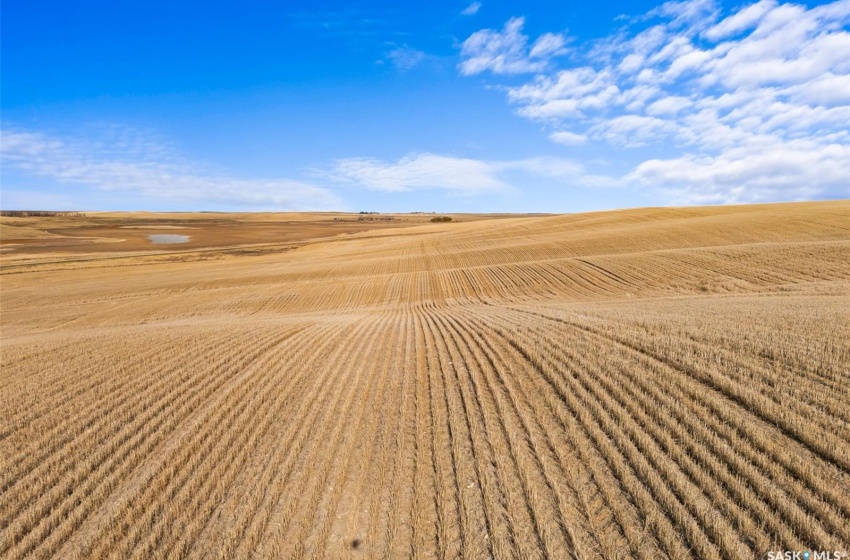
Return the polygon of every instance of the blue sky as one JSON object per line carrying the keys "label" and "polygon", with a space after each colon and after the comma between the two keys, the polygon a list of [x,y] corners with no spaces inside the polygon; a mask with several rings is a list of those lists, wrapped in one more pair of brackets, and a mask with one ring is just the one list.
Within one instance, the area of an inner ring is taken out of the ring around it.
{"label": "blue sky", "polygon": [[566,212],[640,206],[761,202],[849,197],[850,168],[850,0],[799,3],[690,0],[679,2],[430,2],[425,8],[387,2],[238,2],[55,2],[8,0],[2,3],[2,158],[0,207],[114,210],[305,210]]}

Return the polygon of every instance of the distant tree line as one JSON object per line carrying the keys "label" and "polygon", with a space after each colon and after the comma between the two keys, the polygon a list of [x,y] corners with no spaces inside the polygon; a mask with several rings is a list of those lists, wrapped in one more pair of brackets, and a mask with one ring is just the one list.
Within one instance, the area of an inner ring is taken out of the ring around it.
{"label": "distant tree line", "polygon": [[79,212],[45,211],[19,210],[0,210],[0,216],[5,217],[84,217],[86,213]]}
{"label": "distant tree line", "polygon": [[430,219],[431,222],[451,222],[452,218],[448,216],[438,216]]}
{"label": "distant tree line", "polygon": [[396,219],[392,216],[386,216],[376,217],[368,216],[370,217],[364,216],[359,216],[357,221],[393,221]]}

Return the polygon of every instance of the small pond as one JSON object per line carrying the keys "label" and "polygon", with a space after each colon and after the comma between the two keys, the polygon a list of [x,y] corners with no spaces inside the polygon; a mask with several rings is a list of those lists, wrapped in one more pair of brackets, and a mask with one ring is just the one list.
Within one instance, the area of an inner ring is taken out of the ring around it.
{"label": "small pond", "polygon": [[151,242],[155,244],[170,244],[185,243],[189,241],[190,237],[185,235],[167,234],[151,234],[147,236]]}

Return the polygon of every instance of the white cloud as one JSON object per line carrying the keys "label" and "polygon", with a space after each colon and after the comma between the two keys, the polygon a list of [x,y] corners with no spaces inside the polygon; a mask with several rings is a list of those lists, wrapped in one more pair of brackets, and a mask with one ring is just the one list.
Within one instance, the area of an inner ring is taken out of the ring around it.
{"label": "white cloud", "polygon": [[463,75],[473,75],[488,71],[497,74],[515,74],[539,72],[547,68],[551,58],[565,53],[566,36],[562,34],[547,33],[539,37],[531,47],[528,46],[528,37],[522,33],[524,18],[519,17],[508,20],[502,30],[484,29],[474,33],[464,41],[461,47],[461,62],[458,67]]}
{"label": "white cloud", "polygon": [[674,159],[645,161],[629,174],[627,181],[656,188],[667,189],[674,203],[740,203],[782,200],[804,200],[820,194],[835,196],[849,196],[848,179],[850,175],[850,147],[846,144],[818,144],[805,140],[781,143],[768,149],[735,148],[714,156],[698,156],[690,154]]}
{"label": "white cloud", "polygon": [[561,131],[550,134],[549,138],[554,142],[567,146],[573,146],[585,144],[587,141],[587,136],[582,134],[578,134],[568,131]]}
{"label": "white cloud", "polygon": [[[337,161],[329,168],[310,171],[316,182],[285,179],[246,179],[234,177],[176,157],[170,147],[146,136],[118,128],[105,135],[86,134],[84,139],[72,139],[4,126],[0,140],[4,171],[14,171],[24,176],[48,178],[61,185],[84,187],[57,193],[29,192],[12,184],[3,184],[3,198],[5,205],[80,208],[80,201],[91,200],[91,192],[112,193],[112,200],[124,193],[135,198],[160,203],[183,203],[201,208],[206,205],[227,206],[249,210],[340,210],[345,205],[332,190],[318,186],[318,182],[391,193],[431,190],[458,196],[476,196],[518,193],[533,180],[568,187],[614,187],[617,182],[609,177],[593,175],[577,162],[561,157],[543,157],[506,160],[484,160],[427,153],[411,153],[396,161],[385,161],[374,158],[350,158]],[[562,132],[560,137],[566,142],[569,132]]]}
{"label": "white cloud", "polygon": [[807,82],[790,87],[787,91],[791,100],[796,103],[830,107],[835,106],[850,106],[850,74],[835,76],[830,71]]}
{"label": "white cloud", "polygon": [[599,72],[589,67],[581,67],[575,69],[560,71],[554,77],[544,76],[539,76],[531,83],[509,90],[509,98],[514,102],[528,104],[558,100],[571,99],[578,102],[603,90],[613,84],[612,74],[608,72]]}
{"label": "white cloud", "polygon": [[131,131],[113,129],[107,138],[73,140],[4,126],[0,139],[3,167],[15,169],[28,175],[48,178],[65,185],[79,185],[101,191],[129,192],[150,199],[169,202],[224,203],[255,209],[294,210],[315,210],[338,209],[343,206],[341,200],[330,190],[302,181],[283,179],[245,179],[229,176],[171,156],[167,147]]}
{"label": "white cloud", "polygon": [[642,69],[645,61],[643,56],[641,54],[633,53],[623,58],[623,59],[618,66],[619,71],[625,74],[633,73],[638,70]]}
{"label": "white cloud", "polygon": [[408,155],[394,163],[385,162],[371,158],[352,158],[338,161],[330,176],[339,181],[353,184],[366,189],[390,192],[399,192],[422,189],[440,189],[463,194],[472,194],[504,190],[508,189],[509,185],[498,178],[495,169],[487,162],[471,159],[449,157],[425,153]]}
{"label": "white cloud", "polygon": [[705,32],[704,36],[710,40],[715,41],[726,38],[740,32],[751,28],[757,24],[766,14],[776,8],[777,4],[776,0],[762,0],[757,3],[751,5],[724,19]]}
{"label": "white cloud", "polygon": [[426,54],[419,50],[404,45],[396,48],[388,52],[386,56],[392,63],[397,68],[402,71],[406,71],[411,69],[419,64],[426,58]]}
{"label": "white cloud", "polygon": [[461,11],[461,15],[470,16],[477,14],[480,9],[482,5],[481,2],[476,1],[467,6],[464,10]]}
{"label": "white cloud", "polygon": [[668,18],[674,26],[703,26],[714,17],[716,17],[718,10],[715,0],[685,0],[683,1],[668,1],[657,8],[649,12],[648,16],[658,16]]}
{"label": "white cloud", "polygon": [[337,182],[371,190],[390,192],[403,192],[419,190],[443,190],[456,195],[469,196],[497,193],[507,193],[520,190],[512,184],[518,173],[525,178],[530,177],[553,179],[562,184],[587,187],[614,186],[614,181],[607,177],[594,175],[586,171],[583,165],[565,158],[529,158],[514,160],[481,160],[424,153],[408,155],[395,162],[388,162],[372,158],[354,158],[338,161],[333,170],[325,176]]}
{"label": "white cloud", "polygon": [[572,99],[556,99],[545,103],[526,106],[519,109],[518,113],[523,116],[533,119],[540,120],[558,120],[571,115],[578,115],[581,113],[579,107],[579,101]]}
{"label": "white cloud", "polygon": [[561,34],[549,33],[543,33],[534,43],[529,53],[529,58],[546,58],[566,53],[564,48],[567,42],[565,36]]}
{"label": "white cloud", "polygon": [[655,117],[638,115],[622,115],[599,123],[590,129],[591,135],[595,138],[599,138],[617,146],[632,147],[642,146],[652,142],[656,142],[668,135],[676,133],[679,127],[675,123]]}
{"label": "white cloud", "polygon": [[555,187],[560,186],[594,188],[617,188],[623,185],[617,178],[606,175],[594,174],[587,169],[584,164],[570,159],[559,157],[533,157],[518,160],[495,162],[496,168],[503,172],[509,172],[521,171],[532,175],[546,178],[550,180],[549,185]]}
{"label": "white cloud", "polygon": [[[525,71],[536,73],[532,79],[506,88],[508,97],[519,115],[544,122],[550,128],[570,131],[550,133],[549,139],[558,144],[575,145],[583,139],[614,149],[642,147],[640,153],[653,159],[635,161],[623,181],[646,188],[678,189],[683,201],[784,200],[807,196],[848,195],[847,167],[841,164],[850,143],[850,0],[841,0],[812,8],[776,0],[762,0],[725,13],[714,0],[690,0],[664,3],[615,34],[571,51],[571,66],[553,69],[523,57]],[[513,53],[525,53],[526,37],[518,35],[522,20],[511,20],[503,33],[483,30],[466,40],[490,45],[487,39],[513,37],[520,46]],[[460,70],[467,74],[494,68],[492,61]],[[630,155],[620,152],[615,158],[625,161]]]}
{"label": "white cloud", "polygon": [[657,100],[647,106],[646,113],[650,115],[659,116],[666,115],[673,116],[693,104],[687,97],[672,95]]}

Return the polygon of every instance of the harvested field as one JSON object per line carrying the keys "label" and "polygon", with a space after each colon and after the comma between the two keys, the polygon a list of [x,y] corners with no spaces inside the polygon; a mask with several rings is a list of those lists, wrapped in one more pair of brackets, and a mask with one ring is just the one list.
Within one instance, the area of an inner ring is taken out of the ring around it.
{"label": "harvested field", "polygon": [[[643,209],[570,215],[472,220],[366,231],[259,254],[212,248],[209,259],[178,259],[142,253],[119,259],[98,249],[57,260],[22,254],[2,261],[2,372],[0,380],[0,558],[706,558],[763,558],[773,550],[850,550],[850,202],[838,201],[777,205]],[[114,229],[145,237],[149,229],[121,229],[116,216]],[[18,228],[40,229],[16,217]]]}
{"label": "harvested field", "polygon": [[[21,217],[16,212],[4,212],[0,219],[0,253],[4,254],[7,262],[42,262],[48,260],[74,260],[84,255],[104,257],[108,254],[127,256],[163,250],[150,242],[149,234],[186,234],[192,239],[180,248],[184,253],[186,249],[201,251],[231,247],[277,249],[297,246],[306,241],[384,228],[397,228],[427,222],[429,216],[384,214],[377,216],[365,216],[336,213],[231,213],[206,212],[192,213],[160,213],[142,212],[120,213],[103,212],[87,213],[57,213],[41,212],[31,217]],[[465,221],[499,217],[497,215],[463,215]]]}

